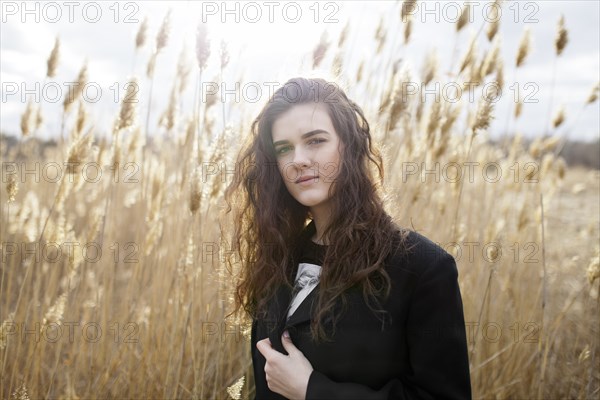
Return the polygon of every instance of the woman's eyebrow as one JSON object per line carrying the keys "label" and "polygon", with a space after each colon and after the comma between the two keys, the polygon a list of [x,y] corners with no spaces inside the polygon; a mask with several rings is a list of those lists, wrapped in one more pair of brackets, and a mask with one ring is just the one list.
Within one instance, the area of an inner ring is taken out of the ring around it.
{"label": "woman's eyebrow", "polygon": [[[321,129],[316,129],[303,134],[300,139],[304,139],[309,137],[320,133],[329,134],[329,132],[325,130]],[[288,143],[288,141],[286,140],[281,140],[273,143],[273,146],[276,146],[280,144]]]}

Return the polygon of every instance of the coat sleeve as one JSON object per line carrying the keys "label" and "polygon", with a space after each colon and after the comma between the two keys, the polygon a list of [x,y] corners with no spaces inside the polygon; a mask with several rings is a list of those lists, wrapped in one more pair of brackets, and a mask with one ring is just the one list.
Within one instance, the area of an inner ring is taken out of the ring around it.
{"label": "coat sleeve", "polygon": [[412,374],[391,379],[377,391],[365,385],[349,382],[336,382],[314,369],[310,376],[307,388],[306,400],[323,399],[360,399],[364,400],[387,399],[471,399],[471,390],[467,343],[462,300],[458,283],[458,272],[454,258],[445,252],[423,272],[411,297],[406,327],[407,333],[407,343]]}
{"label": "coat sleeve", "polygon": [[258,357],[256,345],[257,339],[258,322],[255,318],[252,323],[251,336],[251,348],[250,348],[252,360],[255,389],[254,400],[265,399],[267,395],[265,392],[266,389],[263,383],[266,382],[266,379],[264,371],[264,358]]}
{"label": "coat sleeve", "polygon": [[255,346],[256,328],[257,321],[254,319],[252,323],[251,332],[251,336],[250,349],[251,357],[253,368],[253,375],[255,386],[254,400],[258,399],[257,398],[256,387],[256,378],[257,380],[256,373],[256,365],[257,361],[255,355],[254,348]]}

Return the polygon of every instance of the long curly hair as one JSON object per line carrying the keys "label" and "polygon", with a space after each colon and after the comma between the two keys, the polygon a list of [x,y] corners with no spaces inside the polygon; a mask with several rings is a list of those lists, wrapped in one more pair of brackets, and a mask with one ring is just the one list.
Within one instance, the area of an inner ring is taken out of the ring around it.
{"label": "long curly hair", "polygon": [[[301,204],[290,195],[279,172],[272,137],[272,127],[275,120],[295,105],[313,102],[324,104],[343,146],[338,176],[330,187],[331,215],[323,235],[329,242],[323,262],[317,296],[315,315],[311,322],[311,334],[314,341],[328,340],[323,321],[331,321],[334,334],[339,312],[334,312],[341,298],[344,311],[346,307],[345,290],[355,287],[362,287],[362,294],[368,306],[376,315],[386,313],[371,306],[371,301],[381,306],[380,299],[389,297],[391,283],[384,266],[386,256],[404,245],[408,231],[398,226],[386,212],[379,191],[383,182],[384,174],[381,154],[371,139],[370,128],[361,108],[347,96],[337,84],[318,78],[297,77],[289,80],[275,92],[251,125],[251,133],[238,156],[233,180],[224,191],[229,213],[235,209],[231,246],[240,256],[242,266],[234,295],[236,313],[242,307],[253,319],[267,317],[268,304],[281,284],[293,288],[294,253],[300,242],[300,234],[312,217],[309,208]],[[375,171],[379,176],[379,180],[375,180]]]}

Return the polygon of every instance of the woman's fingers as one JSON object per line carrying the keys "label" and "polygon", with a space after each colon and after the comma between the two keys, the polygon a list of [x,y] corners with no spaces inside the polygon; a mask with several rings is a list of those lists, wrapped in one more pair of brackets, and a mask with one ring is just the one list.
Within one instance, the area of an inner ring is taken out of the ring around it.
{"label": "woman's fingers", "polygon": [[272,351],[276,351],[272,348],[272,345],[269,338],[268,337],[266,338],[261,340],[257,342],[256,346],[257,348],[266,359],[269,359],[270,356]]}
{"label": "woman's fingers", "polygon": [[296,355],[299,351],[293,343],[290,336],[289,335],[286,330],[282,336],[282,345],[291,357],[292,354]]}

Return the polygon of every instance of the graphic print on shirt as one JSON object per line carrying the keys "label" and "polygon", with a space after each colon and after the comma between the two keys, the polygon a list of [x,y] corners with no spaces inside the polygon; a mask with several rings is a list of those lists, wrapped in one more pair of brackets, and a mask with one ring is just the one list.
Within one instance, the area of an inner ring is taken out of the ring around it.
{"label": "graphic print on shirt", "polygon": [[321,266],[315,264],[303,262],[304,263],[299,263],[298,269],[292,294],[292,300],[288,312],[287,317],[288,320],[302,302],[315,287],[318,284],[321,271]]}

